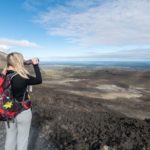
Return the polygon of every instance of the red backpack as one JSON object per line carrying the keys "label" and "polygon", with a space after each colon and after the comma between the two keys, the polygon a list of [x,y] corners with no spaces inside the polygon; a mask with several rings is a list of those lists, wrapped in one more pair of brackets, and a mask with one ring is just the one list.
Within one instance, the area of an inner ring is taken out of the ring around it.
{"label": "red backpack", "polygon": [[2,94],[3,90],[2,86],[4,82],[5,78],[2,74],[0,77],[0,96]]}
{"label": "red backpack", "polygon": [[11,83],[12,78],[16,76],[18,74],[16,73],[13,73],[9,74],[5,76],[1,76],[0,79],[0,92],[1,96],[0,101],[0,120],[3,121],[7,121],[8,126],[9,128],[9,120],[15,121],[14,120],[14,119],[17,115],[19,113],[23,110],[28,109],[30,108],[32,104],[30,100],[29,101],[29,97],[26,101],[25,98],[26,91],[25,91],[22,102],[18,102],[13,96],[12,88]]}

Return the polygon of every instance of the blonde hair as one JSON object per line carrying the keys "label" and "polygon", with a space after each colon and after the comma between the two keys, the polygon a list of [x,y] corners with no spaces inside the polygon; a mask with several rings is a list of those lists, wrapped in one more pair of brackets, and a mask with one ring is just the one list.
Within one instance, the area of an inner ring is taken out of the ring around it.
{"label": "blonde hair", "polygon": [[28,79],[29,72],[27,71],[24,65],[24,59],[22,54],[17,52],[14,52],[7,55],[7,67],[12,66],[17,73],[22,77]]}

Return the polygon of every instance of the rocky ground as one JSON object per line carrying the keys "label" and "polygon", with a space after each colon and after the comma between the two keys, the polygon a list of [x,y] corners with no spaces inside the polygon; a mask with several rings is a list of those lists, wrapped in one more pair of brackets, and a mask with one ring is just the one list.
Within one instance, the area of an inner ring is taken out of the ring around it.
{"label": "rocky ground", "polygon": [[[150,97],[149,71],[121,70],[112,70],[114,69],[107,70],[69,69],[49,70],[48,74],[45,73],[43,85],[33,87],[33,93],[31,93],[31,98],[33,101],[33,117],[28,150],[150,150],[150,109],[149,111],[150,103],[149,95]],[[0,125],[0,150],[3,150],[5,133],[4,126]]]}

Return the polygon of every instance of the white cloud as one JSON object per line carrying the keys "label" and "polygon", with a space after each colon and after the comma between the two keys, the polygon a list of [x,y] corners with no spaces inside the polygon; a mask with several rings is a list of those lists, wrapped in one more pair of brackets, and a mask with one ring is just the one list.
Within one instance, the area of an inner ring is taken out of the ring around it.
{"label": "white cloud", "polygon": [[0,38],[0,47],[4,49],[8,49],[13,46],[26,47],[30,47],[35,48],[40,47],[35,43],[31,42],[27,40],[16,40],[10,39]]}
{"label": "white cloud", "polygon": [[10,46],[6,45],[0,44],[0,51],[6,53],[8,53],[10,48]]}
{"label": "white cloud", "polygon": [[101,53],[99,52],[95,53],[97,52],[93,52],[82,54],[84,55],[70,57],[70,59],[81,59],[85,60],[83,59],[104,60],[102,59],[109,60],[113,59],[118,60],[127,60],[125,59],[132,60],[149,60],[150,58],[150,49],[135,49],[129,50],[123,49],[125,50],[122,50],[114,52],[107,52],[103,53],[105,52]]}
{"label": "white cloud", "polygon": [[73,42],[77,42],[86,46],[90,45],[114,45],[118,46],[123,45],[136,45],[134,44],[140,45],[149,44],[150,40],[150,0],[105,0],[107,1],[97,0],[90,1],[88,0],[83,0],[82,2],[78,0],[72,0],[64,5],[59,4],[59,5],[53,9],[51,6],[48,11],[40,13],[40,15],[36,18],[36,22],[42,24],[47,30],[50,35],[54,35],[61,36],[65,37]]}
{"label": "white cloud", "polygon": [[89,52],[76,55],[70,55],[72,56],[65,54],[67,55],[61,55],[57,56],[59,55],[45,56],[41,57],[42,60],[47,61],[45,60],[50,61],[48,60],[53,61],[53,60],[56,61],[60,61],[65,60],[63,61],[72,60],[70,61],[77,60],[81,60],[79,61],[88,60],[94,60],[98,61],[105,60],[109,61],[112,60],[148,60],[149,62],[150,58],[150,51],[149,47],[148,49],[144,48],[146,49],[133,49],[129,50],[129,49],[120,50],[113,52]]}
{"label": "white cloud", "polygon": [[0,49],[2,49],[6,50],[10,48],[9,46],[5,45],[0,45]]}

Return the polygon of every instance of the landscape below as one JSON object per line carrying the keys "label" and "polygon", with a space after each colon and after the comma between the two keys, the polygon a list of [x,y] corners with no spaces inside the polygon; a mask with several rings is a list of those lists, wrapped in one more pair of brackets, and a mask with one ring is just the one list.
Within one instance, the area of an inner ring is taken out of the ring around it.
{"label": "landscape below", "polygon": [[[66,67],[62,66],[56,67],[44,67],[41,65],[43,80],[43,85],[38,85],[33,87],[33,91],[30,95],[33,102],[33,117],[29,143],[29,150],[104,150],[150,150],[150,98],[150,70],[144,70],[113,68],[96,68],[94,69],[85,67]],[[0,146],[3,150],[5,135],[4,125],[0,125]]]}

